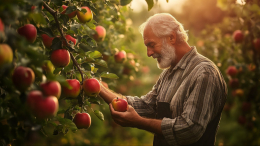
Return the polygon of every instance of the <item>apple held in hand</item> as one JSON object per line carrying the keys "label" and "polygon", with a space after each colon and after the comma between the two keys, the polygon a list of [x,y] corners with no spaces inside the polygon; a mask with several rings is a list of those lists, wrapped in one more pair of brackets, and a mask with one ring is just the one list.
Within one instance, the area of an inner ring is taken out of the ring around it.
{"label": "apple held in hand", "polygon": [[120,112],[124,112],[127,111],[128,107],[128,104],[126,100],[125,99],[117,98],[119,97],[115,98],[114,98],[111,103],[112,103],[112,105],[114,109],[115,110]]}
{"label": "apple held in hand", "polygon": [[[72,18],[76,16],[76,11],[74,11],[69,14],[66,15],[70,18]],[[63,11],[62,10],[61,14],[65,14],[66,12],[66,10],[68,6],[64,5],[62,5]]]}
{"label": "apple held in hand", "polygon": [[9,45],[7,44],[0,44],[0,68],[4,66],[5,65],[10,64],[13,60],[13,52]]}
{"label": "apple held in hand", "polygon": [[83,83],[83,89],[86,95],[91,96],[95,96],[99,94],[101,87],[100,89],[100,84],[98,80],[94,78],[89,78],[91,79],[85,79]]}
{"label": "apple held in hand", "polygon": [[106,29],[102,26],[96,26],[95,31],[96,29],[96,32],[93,36],[94,40],[99,41],[97,42],[102,41],[103,41],[106,35]]}
{"label": "apple held in hand", "polygon": [[115,62],[120,63],[122,63],[126,58],[126,53],[123,49],[123,51],[118,51],[120,52],[116,53],[114,57],[115,61]]}
{"label": "apple held in hand", "polygon": [[39,91],[35,90],[30,92],[27,97],[27,103],[29,107],[32,111],[32,112],[37,118],[42,119],[48,118],[56,115],[57,112],[59,107],[58,100],[55,96],[51,96],[43,97],[42,93]]}
{"label": "apple held in hand", "polygon": [[34,81],[35,79],[35,75],[32,69],[31,69],[27,67],[26,67],[21,66],[17,67],[14,71],[12,78],[14,86],[20,91],[24,91],[28,89]]}
{"label": "apple held in hand", "polygon": [[77,16],[79,20],[81,23],[85,23],[91,21],[93,18],[93,13],[92,12],[88,7],[84,6],[83,8],[82,6],[82,9],[86,9],[87,12],[85,13],[78,11],[77,12]]}
{"label": "apple held in hand", "polygon": [[87,113],[77,113],[74,118],[73,121],[79,130],[80,129],[88,129],[91,125],[91,118],[89,114]]}
{"label": "apple held in hand", "polygon": [[64,67],[68,65],[70,61],[70,56],[69,52],[65,49],[57,49],[59,50],[54,50],[51,54],[51,60],[52,64],[56,67]]}
{"label": "apple held in hand", "polygon": [[236,30],[235,32],[234,30],[233,36],[232,36],[234,41],[237,43],[242,43],[244,39],[244,35],[242,31],[240,30]]}
{"label": "apple held in hand", "polygon": [[55,37],[50,37],[46,34],[43,34],[41,35],[43,43],[45,47],[50,48],[52,44],[52,42],[54,38]]}
{"label": "apple held in hand", "polygon": [[80,82],[76,79],[68,79],[66,80],[71,87],[71,89],[67,87],[63,86],[62,87],[62,94],[66,97],[71,97],[76,98],[80,93],[81,85],[80,87]]}
{"label": "apple held in hand", "polygon": [[61,93],[61,86],[59,82],[55,81],[48,81],[50,82],[42,83],[41,82],[40,86],[45,97],[46,96],[54,96],[58,98],[60,97]]}
{"label": "apple held in hand", "polygon": [[23,26],[19,28],[18,28],[17,32],[22,36],[24,36],[28,41],[32,43],[36,40],[37,34],[37,30],[35,26],[31,24],[27,24]]}

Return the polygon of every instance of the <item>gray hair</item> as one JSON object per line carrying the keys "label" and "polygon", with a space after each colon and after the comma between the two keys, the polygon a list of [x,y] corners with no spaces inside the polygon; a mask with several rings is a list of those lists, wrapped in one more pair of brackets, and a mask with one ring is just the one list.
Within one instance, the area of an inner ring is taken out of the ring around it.
{"label": "gray hair", "polygon": [[175,31],[177,36],[177,40],[181,41],[182,42],[187,42],[188,40],[188,38],[187,31],[185,31],[182,24],[176,20],[173,16],[168,13],[158,13],[160,14],[156,14],[148,18],[144,23],[140,25],[139,30],[139,32],[143,35],[144,30],[148,24],[151,28],[154,34],[158,37],[163,37],[170,36],[170,34],[174,31]]}

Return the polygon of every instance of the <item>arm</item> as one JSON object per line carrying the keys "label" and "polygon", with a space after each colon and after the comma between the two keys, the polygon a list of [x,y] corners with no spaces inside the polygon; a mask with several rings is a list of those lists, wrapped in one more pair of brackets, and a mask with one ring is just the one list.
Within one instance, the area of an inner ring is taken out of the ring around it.
{"label": "arm", "polygon": [[113,99],[118,97],[121,98],[125,98],[126,100],[126,97],[120,94],[118,94],[105,87],[101,84],[99,85],[101,85],[101,89],[99,94],[104,100],[107,104],[111,103]]}

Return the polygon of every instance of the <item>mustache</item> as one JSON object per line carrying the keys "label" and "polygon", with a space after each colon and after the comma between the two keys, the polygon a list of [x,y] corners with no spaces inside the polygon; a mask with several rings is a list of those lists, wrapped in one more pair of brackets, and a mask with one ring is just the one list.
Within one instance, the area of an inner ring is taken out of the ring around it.
{"label": "mustache", "polygon": [[153,59],[158,58],[162,56],[159,54],[155,54],[157,53],[153,54],[153,56],[151,57],[155,58]]}

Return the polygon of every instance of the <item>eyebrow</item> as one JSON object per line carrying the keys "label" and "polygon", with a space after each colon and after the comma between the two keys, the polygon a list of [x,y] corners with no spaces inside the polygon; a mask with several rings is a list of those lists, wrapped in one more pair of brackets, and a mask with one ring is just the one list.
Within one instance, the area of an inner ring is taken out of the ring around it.
{"label": "eyebrow", "polygon": [[153,40],[145,40],[144,43],[147,47],[149,45],[156,42],[153,41]]}

